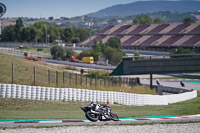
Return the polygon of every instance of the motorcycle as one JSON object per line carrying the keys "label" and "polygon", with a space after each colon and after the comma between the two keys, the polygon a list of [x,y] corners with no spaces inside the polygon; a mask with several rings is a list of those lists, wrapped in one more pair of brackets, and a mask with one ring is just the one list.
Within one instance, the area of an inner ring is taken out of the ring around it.
{"label": "motorcycle", "polygon": [[111,112],[111,108],[109,106],[105,105],[104,106],[101,104],[99,104],[95,105],[91,104],[85,107],[81,107],[81,108],[84,112],[87,119],[93,122],[95,122],[99,120],[100,121],[110,121],[108,120],[118,121],[119,119],[117,115],[115,113]]}

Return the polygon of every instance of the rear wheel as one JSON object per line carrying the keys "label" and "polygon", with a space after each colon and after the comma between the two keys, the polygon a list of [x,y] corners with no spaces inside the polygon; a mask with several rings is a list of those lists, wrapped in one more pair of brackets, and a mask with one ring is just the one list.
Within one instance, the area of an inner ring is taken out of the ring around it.
{"label": "rear wheel", "polygon": [[89,111],[87,111],[85,115],[87,119],[93,122],[99,121],[98,120],[98,116],[96,114]]}
{"label": "rear wheel", "polygon": [[110,112],[110,118],[114,121],[119,121],[119,120],[118,116],[114,113]]}

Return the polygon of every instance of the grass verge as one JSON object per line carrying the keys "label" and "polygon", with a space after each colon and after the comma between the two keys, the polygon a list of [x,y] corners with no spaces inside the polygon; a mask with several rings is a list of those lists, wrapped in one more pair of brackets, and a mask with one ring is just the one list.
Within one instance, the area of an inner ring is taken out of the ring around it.
{"label": "grass verge", "polygon": [[[85,76],[81,77],[81,75],[70,74],[67,72],[65,67],[57,65],[50,65],[46,63],[42,62],[38,62],[32,61],[27,60],[13,56],[2,54],[0,52],[0,83],[11,83],[12,79],[12,62],[14,65],[14,82],[15,84],[28,85],[34,85],[34,69],[32,68],[36,67],[36,83],[35,85],[41,86],[52,87],[56,87],[56,70],[58,73],[58,87],[63,88],[78,88],[94,90],[109,91],[115,91],[119,92],[121,90],[119,89],[124,89],[125,92],[143,94],[156,94],[154,90],[150,90],[148,87],[142,86],[130,87],[125,85],[119,86],[119,82],[117,85],[113,85],[109,82],[106,79],[106,84],[104,87],[104,82],[100,79],[96,82],[95,79],[86,78]],[[50,85],[49,83],[48,74],[48,70],[50,70]],[[63,72],[65,72],[64,78],[63,77]],[[95,85],[95,81],[96,83],[97,85]],[[79,82],[82,81],[81,83]]]}
{"label": "grass verge", "polygon": [[[4,98],[0,98],[0,119],[72,119],[85,118],[83,111],[79,108],[82,106],[86,106],[90,103],[85,102],[85,103],[81,102],[67,101],[69,102],[61,101],[48,101],[34,100],[14,99]],[[131,117],[151,116],[162,115],[190,115],[199,114],[200,106],[200,93],[198,93],[198,97],[191,100],[186,101],[178,103],[162,106],[127,106],[115,104],[111,105],[112,111],[117,114],[120,118]]]}

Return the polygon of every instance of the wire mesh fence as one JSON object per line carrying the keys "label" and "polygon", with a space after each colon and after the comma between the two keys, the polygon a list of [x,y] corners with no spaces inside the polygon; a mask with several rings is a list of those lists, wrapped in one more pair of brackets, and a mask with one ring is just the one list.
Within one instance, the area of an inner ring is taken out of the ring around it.
{"label": "wire mesh fence", "polygon": [[63,88],[67,87],[80,88],[93,88],[110,87],[131,87],[135,86],[139,82],[137,78],[127,78],[117,77],[105,76],[103,77],[93,76],[86,74],[81,74],[73,73],[65,71],[48,70],[40,68],[41,67],[35,67],[21,68],[15,67],[15,64],[11,64],[11,68],[9,68],[11,72],[11,83],[16,84],[22,84],[38,86],[42,86],[59,87]]}
{"label": "wire mesh fence", "polygon": [[29,49],[25,48],[21,48],[5,47],[0,47],[0,52],[6,54],[20,56],[26,56],[24,55],[29,56],[38,57],[51,58],[51,56],[49,50],[46,50],[42,51],[44,50],[40,51],[36,51],[38,50],[27,48]]}

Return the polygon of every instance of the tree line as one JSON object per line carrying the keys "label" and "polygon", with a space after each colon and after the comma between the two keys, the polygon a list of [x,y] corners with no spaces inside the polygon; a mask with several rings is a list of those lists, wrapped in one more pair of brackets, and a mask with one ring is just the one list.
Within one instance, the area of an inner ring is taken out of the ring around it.
{"label": "tree line", "polygon": [[115,37],[110,37],[106,43],[99,42],[95,42],[92,48],[92,50],[83,50],[80,54],[75,52],[73,49],[65,49],[62,47],[57,45],[52,47],[50,51],[53,58],[54,59],[58,59],[67,60],[72,56],[76,56],[80,61],[83,57],[87,57],[92,56],[96,62],[99,60],[98,56],[104,56],[107,60],[108,58],[108,63],[112,65],[117,65],[121,60],[123,58],[121,57],[126,55],[126,53],[122,52],[122,48],[121,43],[119,38]]}
{"label": "tree line", "polygon": [[[161,24],[166,22],[163,21],[159,18],[151,18],[150,16],[144,15],[140,15],[136,16],[133,20],[133,23],[136,24]],[[183,20],[183,23],[195,23],[196,22],[193,18],[189,17],[185,17]]]}
{"label": "tree line", "polygon": [[77,43],[81,42],[85,40],[89,37],[90,30],[88,29],[80,28],[76,28],[74,29],[70,27],[62,28],[55,24],[44,22],[36,22],[32,25],[28,27],[25,27],[21,18],[20,18],[16,20],[16,24],[7,26],[2,30],[1,37],[1,41],[8,42],[27,42],[46,43],[52,43],[57,41],[55,40],[61,40],[67,43]]}

